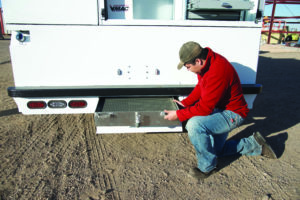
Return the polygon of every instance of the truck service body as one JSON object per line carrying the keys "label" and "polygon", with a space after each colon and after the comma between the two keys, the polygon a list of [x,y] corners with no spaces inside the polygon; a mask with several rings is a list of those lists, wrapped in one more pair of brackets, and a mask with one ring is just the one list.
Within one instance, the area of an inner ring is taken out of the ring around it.
{"label": "truck service body", "polygon": [[182,98],[190,93],[197,82],[197,76],[185,70],[176,70],[179,59],[178,52],[182,44],[188,41],[195,41],[221,54],[229,60],[235,68],[240,78],[248,107],[252,108],[256,95],[261,92],[262,86],[256,83],[256,76],[262,23],[261,18],[264,2],[257,0],[152,0],[66,0],[62,1],[54,0],[39,1],[35,0],[3,0],[3,11],[7,30],[12,30],[10,50],[15,86],[8,88],[8,94],[14,98],[20,112],[24,114],[55,114],[94,113],[97,133],[163,132],[177,132],[183,130],[179,121],[170,122],[164,119],[163,109],[178,109],[172,98]]}

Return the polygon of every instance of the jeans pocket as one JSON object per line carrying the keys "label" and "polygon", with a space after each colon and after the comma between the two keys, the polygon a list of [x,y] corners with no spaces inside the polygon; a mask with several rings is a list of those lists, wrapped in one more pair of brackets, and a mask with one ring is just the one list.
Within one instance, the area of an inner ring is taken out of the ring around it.
{"label": "jeans pocket", "polygon": [[228,125],[229,123],[231,129],[233,129],[237,127],[242,124],[242,123],[244,120],[241,116],[231,111],[227,110],[223,111],[223,113],[225,117],[228,122]]}

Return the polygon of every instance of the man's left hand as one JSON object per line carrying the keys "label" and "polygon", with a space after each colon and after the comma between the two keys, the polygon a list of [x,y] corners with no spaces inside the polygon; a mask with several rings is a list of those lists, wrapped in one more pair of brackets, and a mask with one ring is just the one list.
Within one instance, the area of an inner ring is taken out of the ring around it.
{"label": "man's left hand", "polygon": [[163,118],[167,120],[173,121],[178,119],[177,115],[176,110],[170,110],[172,111],[165,110],[164,111],[166,114],[167,115]]}

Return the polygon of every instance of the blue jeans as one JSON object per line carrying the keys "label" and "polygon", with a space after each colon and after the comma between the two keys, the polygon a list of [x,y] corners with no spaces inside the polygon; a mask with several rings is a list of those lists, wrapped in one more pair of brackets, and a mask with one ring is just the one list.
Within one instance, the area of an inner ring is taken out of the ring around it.
{"label": "blue jeans", "polygon": [[253,136],[236,141],[237,140],[232,140],[226,141],[229,132],[240,125],[244,120],[241,116],[231,111],[227,110],[218,110],[208,116],[195,116],[190,119],[187,123],[186,128],[187,129],[189,138],[195,149],[198,163],[198,168],[203,172],[209,172],[215,168],[217,164],[217,157],[227,156],[236,154],[252,156],[255,155],[260,155],[262,151],[262,147],[257,143]]}

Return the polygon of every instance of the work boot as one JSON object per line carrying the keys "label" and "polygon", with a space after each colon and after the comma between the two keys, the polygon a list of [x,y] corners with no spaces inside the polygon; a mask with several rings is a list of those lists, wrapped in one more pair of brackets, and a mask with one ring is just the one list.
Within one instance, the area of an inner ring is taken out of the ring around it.
{"label": "work boot", "polygon": [[265,139],[259,132],[255,132],[253,135],[258,144],[262,146],[262,151],[261,155],[265,157],[273,159],[277,159],[277,157],[270,145],[267,143]]}
{"label": "work boot", "polygon": [[199,168],[195,167],[191,169],[190,174],[195,178],[200,179],[198,180],[203,180],[207,178],[211,175],[217,172],[218,171],[217,168],[216,168],[211,171],[206,173],[201,171]]}

